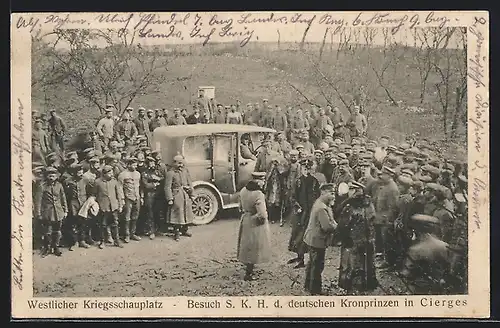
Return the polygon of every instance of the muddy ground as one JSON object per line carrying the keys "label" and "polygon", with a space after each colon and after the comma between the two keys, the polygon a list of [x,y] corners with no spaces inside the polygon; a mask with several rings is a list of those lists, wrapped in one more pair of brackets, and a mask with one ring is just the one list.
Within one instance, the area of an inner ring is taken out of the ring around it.
{"label": "muddy ground", "polygon": [[[263,295],[306,295],[303,289],[304,275],[305,269],[296,269],[285,263],[294,255],[286,250],[291,228],[287,225],[281,227],[277,224],[271,225],[273,259],[270,263],[257,266],[258,280],[250,282],[243,281],[244,266],[236,260],[236,248],[239,220],[231,214],[232,218],[224,218],[205,226],[198,226],[191,229],[193,237],[184,237],[178,242],[167,236],[150,240],[146,238],[138,242],[131,242],[122,249],[110,246],[102,250],[92,247],[88,249],[78,248],[71,252],[64,248],[62,258],[52,255],[42,258],[36,250],[33,257],[34,281],[34,295],[45,297],[82,297],[179,296],[240,296]],[[327,249],[323,283],[325,291],[332,295],[340,294],[337,284],[340,251],[338,247]],[[376,274],[382,286],[370,293],[374,295],[397,294],[406,294],[408,290],[397,276],[391,273],[379,270]]]}

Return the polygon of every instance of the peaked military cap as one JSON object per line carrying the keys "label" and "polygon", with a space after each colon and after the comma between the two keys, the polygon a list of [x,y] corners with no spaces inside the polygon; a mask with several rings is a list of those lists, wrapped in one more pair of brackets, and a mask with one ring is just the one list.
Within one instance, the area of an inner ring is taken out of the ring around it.
{"label": "peaked military cap", "polygon": [[79,163],[75,163],[71,165],[70,164],[69,170],[72,172],[76,172],[83,169],[83,166]]}
{"label": "peaked military cap", "polygon": [[428,183],[432,181],[432,178],[430,176],[424,175],[420,175],[419,180],[425,183]]}
{"label": "peaked military cap", "polygon": [[58,170],[54,167],[50,166],[45,169],[45,174],[49,175],[50,174],[57,174],[58,172]]}
{"label": "peaked military cap", "polygon": [[402,175],[397,178],[399,179],[397,179],[400,184],[407,186],[411,186],[413,183],[413,178],[412,180],[411,176]]}
{"label": "peaked military cap", "polygon": [[345,159],[343,159],[339,161],[339,165],[349,165],[349,160]]}
{"label": "peaked military cap", "polygon": [[103,174],[104,173],[112,172],[113,171],[113,167],[109,165],[105,165],[102,170]]}
{"label": "peaked military cap", "polygon": [[100,159],[97,157],[95,156],[91,158],[87,161],[90,163],[96,163],[100,162]]}
{"label": "peaked military cap", "polygon": [[266,172],[252,172],[252,174],[251,174],[253,179],[264,179],[266,175]]}
{"label": "peaked military cap", "polygon": [[365,185],[359,182],[355,181],[351,181],[349,184],[349,188],[350,187],[353,189],[363,189],[363,190],[365,189]]}
{"label": "peaked military cap", "polygon": [[414,214],[411,218],[412,221],[425,224],[435,224],[435,225],[439,224],[439,219],[433,216],[422,214]]}
{"label": "peaked military cap", "polygon": [[382,171],[388,173],[392,175],[395,175],[396,174],[395,170],[387,166],[383,166]]}

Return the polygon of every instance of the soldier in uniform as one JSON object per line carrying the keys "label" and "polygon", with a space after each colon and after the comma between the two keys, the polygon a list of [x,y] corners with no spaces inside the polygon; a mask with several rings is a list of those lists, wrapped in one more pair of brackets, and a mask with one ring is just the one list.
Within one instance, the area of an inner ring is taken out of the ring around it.
{"label": "soldier in uniform", "polygon": [[113,117],[113,109],[109,107],[105,109],[105,117],[101,118],[97,124],[97,125],[96,129],[98,134],[101,138],[103,142],[105,150],[108,146],[110,141],[111,141],[115,134],[114,128],[115,126],[115,121]]}
{"label": "soldier in uniform", "polygon": [[231,105],[230,110],[231,111],[227,113],[226,119],[226,123],[229,124],[243,124],[243,119],[241,113],[237,111],[236,105]]}
{"label": "soldier in uniform", "polygon": [[322,272],[324,268],[325,254],[327,243],[334,231],[337,227],[337,223],[334,219],[333,212],[331,206],[335,198],[335,185],[327,183],[322,185],[320,189],[321,194],[311,207],[310,218],[304,233],[303,241],[307,246],[309,255],[309,259],[306,270],[305,286],[305,290],[314,295],[321,295],[322,281]]}
{"label": "soldier in uniform", "polygon": [[279,132],[276,137],[277,141],[278,142],[276,142],[279,147],[282,154],[287,159],[292,148],[290,144],[286,139],[286,135],[285,132],[281,131],[283,132]]}
{"label": "soldier in uniform", "polygon": [[281,213],[283,197],[283,190],[284,192],[283,184],[282,175],[279,169],[280,159],[278,154],[273,154],[271,160],[271,164],[266,173],[266,178],[265,183],[264,190],[266,197],[266,206],[269,212],[270,223],[274,223],[281,220]]}
{"label": "soldier in uniform", "polygon": [[374,222],[375,226],[375,237],[377,256],[382,256],[384,260],[380,267],[386,267],[393,263],[394,263],[394,254],[392,248],[392,242],[388,233],[388,230],[394,225],[395,215],[397,208],[397,204],[399,196],[399,190],[394,180],[395,174],[394,170],[386,166],[383,167],[383,168],[374,192],[374,203],[376,214]]}
{"label": "soldier in uniform", "polygon": [[223,105],[219,103],[217,106],[216,110],[214,114],[213,123],[218,124],[222,124],[226,122],[226,116]]}
{"label": "soldier in uniform", "polygon": [[376,288],[377,282],[375,271],[373,252],[374,232],[373,220],[375,215],[375,211],[369,196],[365,194],[364,190],[366,187],[361,183],[353,181],[349,185],[349,191],[350,197],[343,202],[339,209],[340,213],[338,225],[338,235],[341,240],[341,256],[339,272],[339,287],[343,288],[349,293],[365,292]]}
{"label": "soldier in uniform", "polygon": [[305,267],[304,256],[307,250],[303,240],[305,230],[308,224],[312,206],[320,194],[320,183],[313,174],[312,170],[313,166],[313,161],[309,159],[306,159],[301,162],[302,173],[297,182],[295,190],[295,203],[293,207],[294,213],[292,217],[292,230],[288,248],[288,250],[297,254],[296,257],[288,261],[288,264],[297,263],[296,268],[301,268]]}
{"label": "soldier in uniform", "polygon": [[62,236],[61,229],[62,223],[68,214],[68,209],[67,202],[63,187],[61,183],[57,181],[58,177],[57,169],[53,167],[48,167],[45,171],[46,178],[39,191],[36,195],[36,199],[34,203],[36,205],[35,214],[38,219],[41,220],[44,227],[44,247],[43,254],[46,255],[52,251],[57,256],[63,255],[59,248],[59,244]]}
{"label": "soldier in uniform", "polygon": [[321,173],[323,173],[327,182],[333,182],[332,179],[334,170],[336,163],[335,164],[336,159],[333,156],[333,149],[330,148],[325,151],[323,164],[319,168]]}
{"label": "soldier in uniform", "polygon": [[41,220],[40,221],[36,214],[36,209],[40,207],[40,204],[38,204],[39,198],[38,200],[37,195],[41,192],[44,181],[44,172],[46,167],[40,163],[34,162],[32,172],[32,200],[33,198],[32,214],[33,240],[33,249],[37,248],[43,245],[44,236],[43,235],[43,226]]}
{"label": "soldier in uniform", "polygon": [[304,132],[304,133],[302,136],[302,145],[304,146],[304,150],[306,153],[311,155],[314,154],[315,147],[314,146],[309,140],[309,134],[308,132]]}
{"label": "soldier in uniform", "polygon": [[137,224],[140,208],[143,203],[143,199],[141,197],[140,188],[141,176],[137,169],[137,159],[133,157],[127,158],[127,169],[121,172],[118,176],[118,181],[121,185],[123,189],[124,201],[124,206],[123,210],[124,214],[124,228],[125,234],[124,239],[125,243],[129,243],[131,240],[138,241],[142,239],[136,234]]}
{"label": "soldier in uniform", "polygon": [[45,164],[45,156],[48,152],[50,148],[49,138],[46,132],[43,130],[42,126],[43,122],[39,118],[35,120],[34,127],[32,133],[32,160],[40,162]]}
{"label": "soldier in uniform", "polygon": [[88,228],[84,218],[78,215],[81,208],[87,199],[88,189],[87,191],[88,186],[87,182],[83,177],[84,172],[81,164],[74,164],[68,169],[72,176],[66,181],[65,186],[67,200],[69,207],[68,226],[69,224],[72,234],[72,239],[69,248],[70,252],[77,242],[79,247],[86,248],[91,247],[85,242],[85,238]]}
{"label": "soldier in uniform", "polygon": [[393,268],[398,270],[401,269],[406,252],[409,247],[411,242],[411,238],[409,226],[409,222],[411,215],[411,210],[413,201],[413,197],[411,193],[411,189],[413,184],[411,177],[402,175],[397,178],[397,182],[400,193],[397,205],[397,215],[393,227],[389,228],[388,232],[390,235],[389,240],[393,242],[392,247],[392,251],[394,254]]}
{"label": "soldier in uniform", "polygon": [[[95,180],[101,176],[101,168],[100,161],[99,157],[95,156],[88,159],[89,165],[89,169],[83,173],[83,178],[86,182],[88,186],[88,196],[96,196],[95,184]],[[87,219],[88,231],[88,235],[86,236],[86,240],[87,244],[92,245],[96,244],[92,236],[99,236],[100,234],[99,222],[98,217],[92,216]]]}
{"label": "soldier in uniform", "polygon": [[268,139],[264,139],[262,142],[261,149],[257,156],[256,164],[255,166],[255,170],[253,171],[260,172],[267,172],[268,169],[271,163],[271,152],[272,154],[270,147],[272,142]]}
{"label": "soldier in uniform", "polygon": [[137,129],[139,135],[145,135],[147,138],[148,145],[152,144],[151,143],[151,137],[149,127],[149,120],[146,115],[146,111],[144,107],[139,107],[138,112],[138,116],[135,118],[134,123]]}
{"label": "soldier in uniform", "polygon": [[288,124],[286,115],[284,113],[279,105],[276,105],[274,114],[272,117],[272,128],[279,132],[286,132],[288,128]]}
{"label": "soldier in uniform", "polygon": [[131,119],[129,114],[125,113],[121,122],[117,125],[116,130],[116,139],[120,142],[124,142],[127,149],[132,146],[135,138],[138,134],[138,131],[134,123]]}
{"label": "soldier in uniform", "polygon": [[102,176],[95,180],[95,186],[96,202],[98,203],[100,211],[99,216],[100,239],[99,248],[103,250],[108,228],[108,225],[112,236],[114,245],[121,248],[124,246],[120,243],[119,234],[119,213],[122,212],[124,204],[124,198],[123,189],[119,182],[115,178],[113,174],[113,168],[107,165],[102,168]]}
{"label": "soldier in uniform", "polygon": [[188,171],[184,166],[184,158],[180,155],[176,155],[173,159],[173,168],[167,171],[165,179],[165,195],[170,212],[168,218],[168,223],[172,225],[174,229],[174,237],[176,241],[179,241],[181,235],[188,237],[191,237],[191,233],[188,232],[188,226],[193,223],[192,198],[193,189],[191,179]]}
{"label": "soldier in uniform", "polygon": [[150,239],[154,239],[157,229],[157,227],[156,206],[158,206],[157,199],[157,194],[162,178],[159,173],[156,169],[156,160],[152,157],[146,157],[146,168],[141,174],[141,190],[143,195],[146,218],[146,234]]}
{"label": "soldier in uniform", "polygon": [[162,109],[158,108],[156,109],[155,110],[155,115],[157,119],[159,125],[162,126],[166,126],[168,125],[167,118],[164,114],[164,112]]}
{"label": "soldier in uniform", "polygon": [[64,152],[64,138],[66,131],[66,125],[63,119],[57,114],[55,108],[50,111],[50,117],[48,121],[49,125],[49,129],[52,140],[53,150],[59,149],[59,151]]}
{"label": "soldier in uniform", "polygon": [[265,196],[262,190],[265,180],[266,172],[252,172],[252,179],[241,191],[239,195],[240,210],[241,216],[237,247],[237,259],[246,266],[244,281],[250,281],[255,280],[254,269],[255,265],[270,261],[271,248],[270,243],[270,227],[269,227]]}
{"label": "soldier in uniform", "polygon": [[298,150],[292,149],[289,154],[288,164],[283,175],[284,189],[284,203],[284,213],[287,218],[287,214],[291,214],[292,206],[295,202],[295,191],[296,185],[301,174],[301,169],[300,164],[298,161]]}
{"label": "soldier in uniform", "polygon": [[174,108],[174,114],[169,120],[168,125],[186,125],[187,123],[185,118],[181,115],[181,111],[180,108]]}
{"label": "soldier in uniform", "polygon": [[334,107],[330,116],[330,118],[332,122],[334,131],[333,136],[334,138],[341,137],[339,138],[344,138],[345,132],[344,133],[344,128],[345,124],[343,115],[341,111],[340,111],[338,107]]}
{"label": "soldier in uniform", "polygon": [[444,278],[449,265],[448,260],[449,256],[448,249],[448,244],[438,238],[435,233],[439,230],[439,220],[432,216],[421,214],[416,214],[411,217],[410,223],[416,235],[413,245],[409,248],[405,258],[404,265],[401,275],[414,283],[416,288],[415,293],[422,294],[439,294],[445,282]]}

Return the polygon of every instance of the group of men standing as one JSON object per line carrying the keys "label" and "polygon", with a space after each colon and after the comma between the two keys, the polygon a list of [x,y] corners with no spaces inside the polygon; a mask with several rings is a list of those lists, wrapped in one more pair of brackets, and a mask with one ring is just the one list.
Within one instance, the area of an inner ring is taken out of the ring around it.
{"label": "group of men standing", "polygon": [[[181,236],[191,236],[187,229],[193,220],[192,208],[190,204],[193,190],[188,170],[184,165],[184,158],[178,154],[172,160],[171,165],[167,165],[163,162],[160,151],[151,150],[147,136],[131,134],[137,129],[136,124],[130,125],[130,117],[126,115],[116,127],[110,122],[113,118],[108,110],[106,117],[99,120],[91,142],[92,147],[76,151],[60,150],[46,154],[42,152],[40,161],[33,157],[33,210],[35,237],[41,237],[43,254],[54,254],[61,257],[61,245],[66,244],[71,251],[76,246],[87,248],[96,243],[101,250],[107,244],[123,247],[123,243],[141,240],[139,230],[151,239],[157,234],[166,234],[172,230],[174,239],[178,241]],[[35,126],[43,121],[38,117],[34,117]],[[33,148],[39,147],[34,143]]]}
{"label": "group of men standing", "polygon": [[[313,294],[321,294],[321,275],[324,265],[326,247],[341,246],[341,263],[339,271],[339,286],[351,293],[364,292],[378,287],[375,267],[394,271],[406,279],[416,280],[427,277],[431,277],[427,285],[418,287],[437,293],[436,288],[454,288],[459,291],[466,283],[467,223],[467,163],[459,160],[448,160],[427,140],[418,140],[411,138],[398,145],[389,145],[389,137],[383,136],[377,141],[371,140],[362,135],[353,135],[349,141],[329,133],[328,128],[323,138],[314,144],[309,141],[308,132],[302,132],[287,141],[285,131],[267,135],[256,158],[256,172],[266,172],[263,188],[270,223],[279,221],[281,226],[288,220],[292,227],[288,250],[297,255],[287,262],[297,269],[306,267],[306,290]],[[309,254],[309,262],[305,263],[305,254]]]}
{"label": "group of men standing", "polygon": [[[35,127],[33,131],[34,215],[43,226],[43,252],[60,255],[61,230],[68,231],[71,238],[68,244],[87,248],[97,240],[101,249],[108,243],[123,247],[121,242],[139,241],[138,228],[139,217],[144,218],[144,231],[151,239],[160,231],[166,232],[165,224],[173,228],[175,239],[190,235],[187,228],[192,221],[191,199],[193,191],[190,178],[181,156],[176,156],[171,166],[164,165],[159,151],[151,151],[151,134],[158,126],[211,123],[250,124],[274,128],[278,133],[266,135],[258,153],[251,152],[243,141],[240,154],[256,161],[255,172],[262,172],[262,189],[270,222],[290,223],[292,227],[288,250],[297,255],[288,262],[298,269],[306,267],[306,290],[313,294],[322,294],[321,279],[327,247],[341,246],[341,264],[339,272],[339,286],[350,292],[363,292],[376,287],[375,265],[415,278],[429,275],[440,285],[455,279],[466,258],[467,236],[467,163],[442,157],[429,141],[411,138],[398,145],[390,145],[388,136],[375,141],[366,138],[367,122],[359,107],[354,105],[349,119],[345,120],[338,108],[313,106],[309,109],[271,106],[268,100],[242,107],[239,101],[230,106],[216,105],[202,96],[195,104],[191,116],[179,108],[169,118],[167,110],[147,110],[141,107],[134,118],[132,108],[127,108],[121,120],[114,116],[115,108],[110,104],[91,135],[91,147],[80,151],[67,151],[64,146],[65,124],[53,110],[49,122],[34,116]],[[309,254],[309,262],[305,263],[305,254]]]}

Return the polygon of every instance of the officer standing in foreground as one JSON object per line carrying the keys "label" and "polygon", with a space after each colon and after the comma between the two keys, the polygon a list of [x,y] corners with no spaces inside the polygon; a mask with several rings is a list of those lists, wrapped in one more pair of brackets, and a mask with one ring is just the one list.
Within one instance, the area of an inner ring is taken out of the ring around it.
{"label": "officer standing in foreground", "polygon": [[321,295],[322,280],[321,275],[324,268],[325,254],[328,239],[337,227],[337,223],[334,218],[331,206],[335,198],[335,185],[328,183],[320,186],[321,194],[312,207],[309,221],[304,234],[304,243],[308,246],[309,256],[309,261],[306,268],[305,289],[313,295]]}
{"label": "officer standing in foreground", "polygon": [[142,205],[143,201],[140,194],[140,185],[141,177],[140,173],[136,170],[137,166],[137,160],[135,157],[127,158],[127,169],[121,172],[118,176],[118,181],[121,185],[123,189],[124,201],[124,218],[125,236],[124,240],[127,244],[131,240],[138,241],[142,239],[136,235],[137,222],[141,205]]}
{"label": "officer standing in foreground", "polygon": [[61,230],[62,222],[68,215],[68,209],[67,202],[63,187],[60,182],[57,181],[58,177],[58,172],[56,168],[52,167],[48,167],[45,171],[46,178],[39,191],[36,195],[36,199],[34,203],[37,205],[35,212],[36,217],[41,220],[44,228],[44,244],[43,255],[48,255],[52,250],[55,256],[61,256],[62,254],[59,248],[59,243],[62,236]]}
{"label": "officer standing in foreground", "polygon": [[262,191],[265,181],[266,172],[253,172],[251,181],[241,190],[239,198],[241,216],[240,223],[240,227],[238,236],[237,253],[238,260],[246,265],[244,280],[247,281],[255,280],[254,269],[255,264],[268,262],[270,258],[270,230],[267,213],[265,196]]}
{"label": "officer standing in foreground", "polygon": [[114,245],[123,249],[123,245],[120,243],[119,236],[119,221],[118,214],[123,210],[124,200],[123,189],[117,180],[113,177],[113,167],[106,165],[102,170],[102,177],[95,179],[96,200],[99,206],[100,212],[99,216],[100,238],[99,248],[103,250],[106,237],[106,230],[109,225],[113,237]]}
{"label": "officer standing in foreground", "polygon": [[72,236],[72,240],[69,248],[70,252],[76,243],[78,243],[79,247],[86,248],[91,247],[85,242],[86,228],[86,224],[85,219],[78,215],[81,208],[87,199],[88,189],[87,191],[88,186],[87,182],[83,177],[83,167],[79,164],[73,164],[69,169],[71,176],[66,182],[65,186],[69,209],[68,223],[71,228]]}
{"label": "officer standing in foreground", "polygon": [[188,231],[189,224],[192,224],[194,216],[192,210],[192,200],[191,200],[193,189],[191,179],[188,171],[184,166],[184,158],[180,155],[176,155],[173,159],[173,168],[167,171],[165,179],[165,193],[170,212],[168,218],[168,223],[173,225],[175,234],[174,239],[179,242],[181,236],[191,237],[192,235]]}

